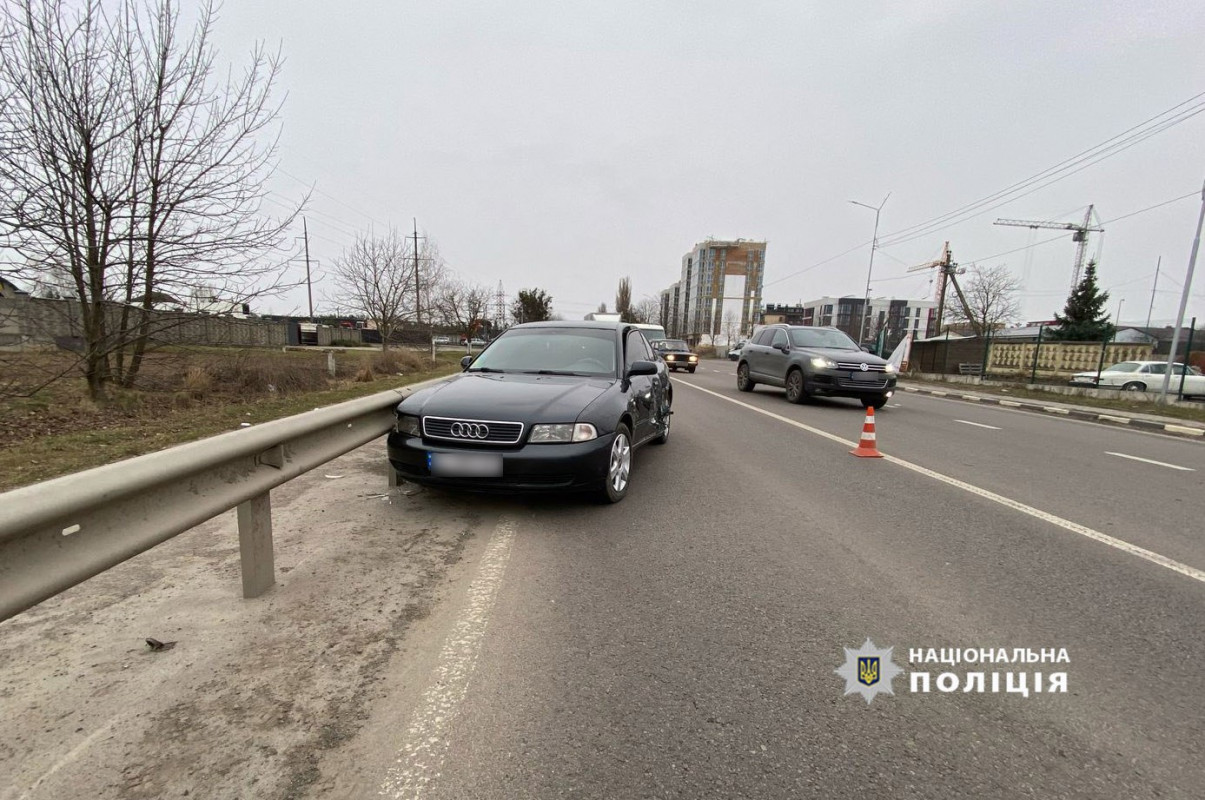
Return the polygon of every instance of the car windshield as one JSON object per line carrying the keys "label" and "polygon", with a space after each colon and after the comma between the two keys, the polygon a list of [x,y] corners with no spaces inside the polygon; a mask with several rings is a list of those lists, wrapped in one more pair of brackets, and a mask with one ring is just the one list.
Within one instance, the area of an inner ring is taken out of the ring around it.
{"label": "car windshield", "polygon": [[841,331],[820,329],[804,329],[796,328],[789,331],[791,345],[797,347],[848,350],[861,350],[851,338]]}
{"label": "car windshield", "polygon": [[685,341],[674,339],[667,339],[656,342],[654,346],[660,350],[689,350],[689,347]]}
{"label": "car windshield", "polygon": [[479,355],[469,368],[468,372],[503,372],[614,376],[616,371],[616,356],[615,333],[610,329],[570,328],[540,328],[513,328],[501,336]]}
{"label": "car windshield", "polygon": [[1110,366],[1103,371],[1108,372],[1117,372],[1126,373],[1135,372],[1142,366],[1136,362],[1123,362]]}

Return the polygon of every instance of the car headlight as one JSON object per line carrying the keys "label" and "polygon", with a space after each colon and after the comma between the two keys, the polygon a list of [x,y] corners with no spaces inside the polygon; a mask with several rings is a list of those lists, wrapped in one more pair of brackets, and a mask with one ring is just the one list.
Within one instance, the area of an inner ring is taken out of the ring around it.
{"label": "car headlight", "polygon": [[555,443],[582,442],[595,439],[598,435],[596,428],[590,423],[565,423],[563,424],[538,424],[533,426],[529,439],[529,443]]}
{"label": "car headlight", "polygon": [[697,362],[698,358],[696,355],[690,355],[688,360],[692,362]]}
{"label": "car headlight", "polygon": [[894,364],[889,363],[884,366],[884,372],[888,374],[893,374],[897,372],[897,370]]}
{"label": "car headlight", "polygon": [[835,361],[826,357],[819,356],[811,358],[811,365],[816,368],[820,368],[829,369],[836,368],[837,365]]}
{"label": "car headlight", "polygon": [[420,419],[416,416],[405,414],[398,414],[395,424],[395,431],[400,434],[415,436],[420,436]]}
{"label": "car headlight", "polygon": [[676,360],[676,356],[672,354],[670,354],[665,356],[665,360],[668,361],[674,361]]}

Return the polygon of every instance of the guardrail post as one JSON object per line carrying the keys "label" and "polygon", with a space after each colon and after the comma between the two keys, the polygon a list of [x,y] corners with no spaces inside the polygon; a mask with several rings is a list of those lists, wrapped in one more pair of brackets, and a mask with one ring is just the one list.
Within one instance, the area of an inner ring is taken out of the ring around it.
{"label": "guardrail post", "polygon": [[265,492],[237,506],[243,590],[244,599],[254,598],[263,594],[274,585],[274,558],[272,532],[270,492]]}

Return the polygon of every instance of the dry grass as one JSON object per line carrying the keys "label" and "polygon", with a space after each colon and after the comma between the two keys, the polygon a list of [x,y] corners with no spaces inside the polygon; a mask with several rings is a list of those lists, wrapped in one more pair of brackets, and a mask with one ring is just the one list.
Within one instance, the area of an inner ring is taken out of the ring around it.
{"label": "dry grass", "polygon": [[[237,428],[240,422],[261,422],[457,371],[459,354],[442,355],[434,361],[418,352],[365,350],[335,354],[335,377],[327,374],[327,353],[207,348],[156,354],[147,360],[145,380],[134,390],[113,389],[102,404],[88,399],[82,377],[64,378],[29,396],[0,396],[0,491]],[[52,351],[21,353],[19,360],[7,354],[5,377],[24,389],[37,383],[41,376],[71,365],[71,355]]]}

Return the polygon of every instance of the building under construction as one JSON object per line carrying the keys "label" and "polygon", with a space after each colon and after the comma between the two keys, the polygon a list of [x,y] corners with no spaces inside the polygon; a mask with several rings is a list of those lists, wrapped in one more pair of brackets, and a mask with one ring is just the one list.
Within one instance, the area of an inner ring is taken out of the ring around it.
{"label": "building under construction", "polygon": [[758,320],[761,306],[766,242],[739,239],[722,241],[710,239],[698,244],[682,258],[681,279],[661,293],[662,320],[670,337],[686,339],[696,343],[707,337],[741,336],[748,333]]}

